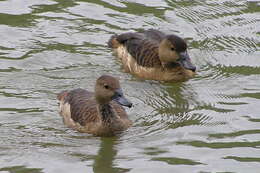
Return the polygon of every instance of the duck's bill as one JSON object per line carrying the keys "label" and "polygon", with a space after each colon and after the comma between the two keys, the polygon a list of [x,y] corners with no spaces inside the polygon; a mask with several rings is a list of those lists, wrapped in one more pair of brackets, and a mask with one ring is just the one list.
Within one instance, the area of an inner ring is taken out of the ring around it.
{"label": "duck's bill", "polygon": [[113,96],[113,100],[119,104],[123,106],[125,106],[131,108],[132,107],[132,103],[125,98],[121,89],[117,89],[115,95]]}
{"label": "duck's bill", "polygon": [[186,69],[190,70],[194,72],[196,71],[196,67],[192,64],[189,56],[187,52],[181,52],[180,54],[180,58],[179,62],[183,68],[184,67]]}

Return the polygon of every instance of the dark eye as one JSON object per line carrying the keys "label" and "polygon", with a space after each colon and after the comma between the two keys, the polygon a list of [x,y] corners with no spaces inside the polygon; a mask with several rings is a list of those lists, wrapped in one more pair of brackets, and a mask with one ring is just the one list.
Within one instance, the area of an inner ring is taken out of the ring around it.
{"label": "dark eye", "polygon": [[172,46],[171,51],[175,51],[175,48],[173,47]]}
{"label": "dark eye", "polygon": [[109,86],[108,85],[104,85],[104,88],[109,89]]}

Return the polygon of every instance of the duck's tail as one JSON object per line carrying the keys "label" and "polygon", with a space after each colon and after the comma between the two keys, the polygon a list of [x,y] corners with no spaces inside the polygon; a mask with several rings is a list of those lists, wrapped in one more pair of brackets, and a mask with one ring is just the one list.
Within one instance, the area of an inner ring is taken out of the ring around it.
{"label": "duck's tail", "polygon": [[68,94],[68,91],[64,91],[60,92],[57,96],[57,99],[60,101],[65,100],[65,98]]}
{"label": "duck's tail", "polygon": [[109,40],[108,43],[108,47],[113,49],[118,48],[120,44],[117,39],[117,35],[112,35]]}

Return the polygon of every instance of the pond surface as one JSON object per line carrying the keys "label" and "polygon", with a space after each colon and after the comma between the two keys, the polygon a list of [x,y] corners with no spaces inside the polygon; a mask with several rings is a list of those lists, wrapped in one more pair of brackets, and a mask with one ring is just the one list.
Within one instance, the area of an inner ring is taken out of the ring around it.
{"label": "pond surface", "polygon": [[[105,173],[120,173],[124,172],[139,173],[228,172],[257,173],[260,169],[260,27],[260,2],[248,0],[205,0],[181,1],[159,0],[144,1],[140,0],[63,0],[0,0],[0,145],[0,173],[80,173],[84,172]],[[189,53],[198,70],[196,77],[186,82],[172,83],[163,83],[141,80],[123,71],[120,64],[105,44],[112,34],[150,28],[158,29],[168,33],[174,33],[185,38],[189,46]],[[126,97],[134,103],[134,107],[127,110],[134,125],[118,138],[102,138],[80,133],[65,127],[58,113],[56,94],[63,90],[81,87],[93,90],[95,81],[101,74],[110,74],[119,78]]]}

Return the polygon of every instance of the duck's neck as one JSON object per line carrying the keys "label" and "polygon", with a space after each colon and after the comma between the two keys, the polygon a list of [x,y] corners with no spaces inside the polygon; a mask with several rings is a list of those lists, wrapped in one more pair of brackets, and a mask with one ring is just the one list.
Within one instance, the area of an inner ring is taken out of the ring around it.
{"label": "duck's neck", "polygon": [[115,115],[115,114],[112,108],[109,103],[105,104],[99,104],[98,108],[101,116],[102,121],[105,122],[110,122],[114,119]]}

